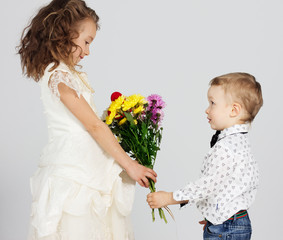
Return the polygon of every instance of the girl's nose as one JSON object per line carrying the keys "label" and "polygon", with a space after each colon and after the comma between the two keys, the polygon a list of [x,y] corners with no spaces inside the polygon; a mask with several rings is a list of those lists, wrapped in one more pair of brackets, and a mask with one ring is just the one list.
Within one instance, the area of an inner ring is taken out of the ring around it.
{"label": "girl's nose", "polygon": [[87,55],[87,57],[90,53],[88,46],[85,50],[85,55]]}

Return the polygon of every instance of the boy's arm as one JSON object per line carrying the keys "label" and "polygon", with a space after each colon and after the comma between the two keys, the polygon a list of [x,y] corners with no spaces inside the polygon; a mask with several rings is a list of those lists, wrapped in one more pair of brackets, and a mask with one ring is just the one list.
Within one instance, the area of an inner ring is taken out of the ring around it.
{"label": "boy's arm", "polygon": [[151,193],[147,195],[147,201],[150,207],[153,208],[161,208],[169,205],[180,204],[184,204],[188,203],[188,200],[180,201],[176,201],[173,197],[173,192],[158,191],[158,192]]}

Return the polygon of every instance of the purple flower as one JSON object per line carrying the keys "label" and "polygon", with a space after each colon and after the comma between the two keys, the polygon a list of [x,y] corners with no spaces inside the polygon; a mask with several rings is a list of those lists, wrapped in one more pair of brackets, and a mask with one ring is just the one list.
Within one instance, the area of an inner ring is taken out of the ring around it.
{"label": "purple flower", "polygon": [[148,106],[146,110],[152,114],[151,119],[152,120],[154,124],[156,124],[160,125],[162,120],[163,120],[164,114],[162,109],[166,106],[165,102],[162,100],[161,96],[160,96],[156,94],[151,94],[153,95],[148,96],[146,100],[148,101]]}
{"label": "purple flower", "polygon": [[148,101],[148,108],[151,108],[153,106],[155,108],[159,108],[161,109],[165,107],[166,105],[164,101],[163,101],[161,96],[156,94],[151,94],[153,95],[148,96],[146,100]]}

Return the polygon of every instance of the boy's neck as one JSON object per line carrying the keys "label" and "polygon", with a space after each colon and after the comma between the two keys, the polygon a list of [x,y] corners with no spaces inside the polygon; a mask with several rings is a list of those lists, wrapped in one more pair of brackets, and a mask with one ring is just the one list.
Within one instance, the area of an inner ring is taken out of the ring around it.
{"label": "boy's neck", "polygon": [[[218,131],[224,131],[222,130],[230,128],[236,125],[246,124],[246,122],[242,121],[237,121],[237,122],[230,124],[223,129]],[[218,130],[217,128],[216,130]]]}
{"label": "boy's neck", "polygon": [[[237,125],[247,124],[247,122],[246,122],[240,121],[242,122],[237,122],[233,124],[229,125],[221,130],[218,131],[222,131],[228,128],[230,128],[236,125]],[[216,130],[218,130],[217,128]]]}

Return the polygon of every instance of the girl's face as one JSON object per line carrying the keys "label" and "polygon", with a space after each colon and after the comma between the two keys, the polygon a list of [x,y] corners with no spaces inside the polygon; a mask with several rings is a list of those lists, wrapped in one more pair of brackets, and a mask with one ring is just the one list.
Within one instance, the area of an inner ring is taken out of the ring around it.
{"label": "girl's face", "polygon": [[89,48],[96,35],[96,25],[92,19],[85,19],[80,22],[78,31],[80,36],[72,41],[79,47],[73,49],[73,60],[74,64],[80,63],[79,62],[79,61],[90,54]]}
{"label": "girl's face", "polygon": [[234,125],[233,120],[233,118],[231,118],[232,104],[229,103],[227,94],[225,94],[225,92],[222,86],[211,86],[208,91],[208,97],[209,105],[205,112],[206,112],[209,123],[210,124],[212,129],[217,130],[222,130],[231,126]]}

